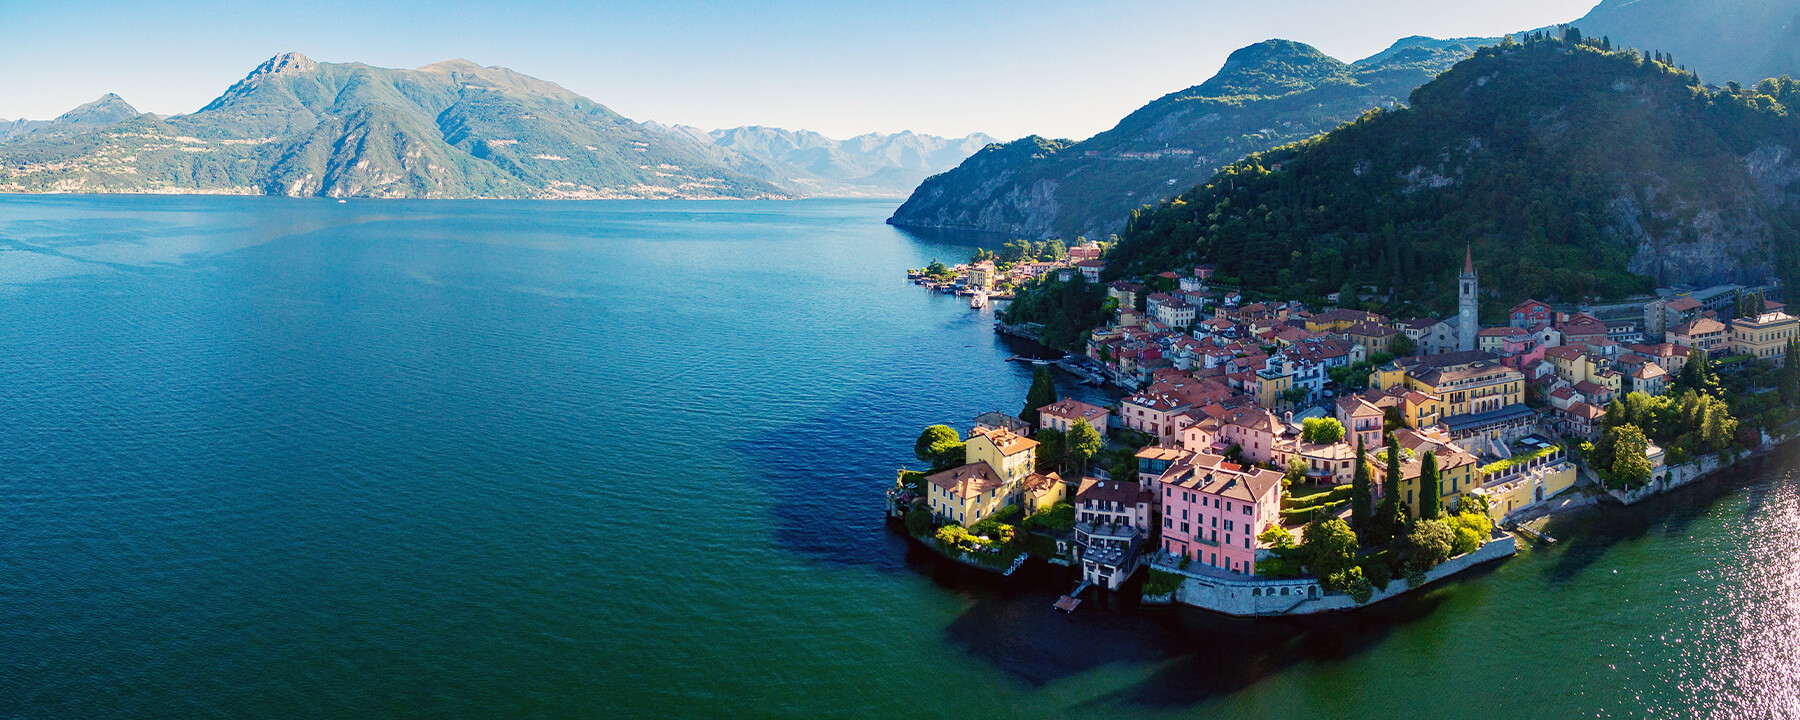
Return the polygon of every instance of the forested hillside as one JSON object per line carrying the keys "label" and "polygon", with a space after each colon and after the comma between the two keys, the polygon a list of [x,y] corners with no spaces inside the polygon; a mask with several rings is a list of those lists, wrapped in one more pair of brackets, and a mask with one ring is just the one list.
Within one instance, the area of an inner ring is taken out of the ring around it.
{"label": "forested hillside", "polygon": [[1464,246],[1472,245],[1485,289],[1503,299],[1609,297],[1648,290],[1657,284],[1796,279],[1796,228],[1800,228],[1800,120],[1788,110],[1800,97],[1800,84],[1783,78],[1744,88],[1706,89],[1691,74],[1637,51],[1612,49],[1574,32],[1570,41],[1545,36],[1483,49],[1412,94],[1410,108],[1374,111],[1327,135],[1247,157],[1166,204],[1133,215],[1108,274],[1147,273],[1204,261],[1254,293],[1316,298],[1341,289],[1371,289],[1379,295],[1448,310]]}

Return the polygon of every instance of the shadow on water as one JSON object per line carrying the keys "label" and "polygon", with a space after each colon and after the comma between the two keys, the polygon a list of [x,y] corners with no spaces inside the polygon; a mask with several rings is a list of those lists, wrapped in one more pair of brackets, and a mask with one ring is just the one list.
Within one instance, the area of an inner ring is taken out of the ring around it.
{"label": "shadow on water", "polygon": [[1791,444],[1775,452],[1719,474],[1627,507],[1606,503],[1554,520],[1545,530],[1561,541],[1560,554],[1546,571],[1551,582],[1560,584],[1576,578],[1618,544],[1638,540],[1654,531],[1673,538],[1686,536],[1694,522],[1712,513],[1717,503],[1750,489],[1746,518],[1755,516],[1767,492],[1766,479],[1795,467],[1800,457],[1800,444]]}
{"label": "shadow on water", "polygon": [[[1110,665],[1162,665],[1149,679],[1092,700],[1092,706],[1129,705],[1180,708],[1235,693],[1297,665],[1344,662],[1377,646],[1405,625],[1430,616],[1449,596],[1449,584],[1346,613],[1282,618],[1238,618],[1185,607],[1142,606],[1136,601],[1143,576],[1142,572],[1117,594],[1088,590],[1080,609],[1068,615],[1051,606],[1079,580],[1076,571],[1039,562],[1028,563],[1010,580],[962,566],[915,545],[909,551],[906,563],[947,589],[973,599],[971,607],[944,629],[945,640],[1024,683],[1039,687]],[[1458,578],[1459,585],[1492,572],[1500,563],[1489,563]]]}

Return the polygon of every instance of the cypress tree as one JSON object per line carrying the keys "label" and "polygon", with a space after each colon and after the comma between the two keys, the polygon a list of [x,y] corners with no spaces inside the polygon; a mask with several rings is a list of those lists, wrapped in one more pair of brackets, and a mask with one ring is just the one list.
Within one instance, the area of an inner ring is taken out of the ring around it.
{"label": "cypress tree", "polygon": [[1354,529],[1361,538],[1368,532],[1372,511],[1372,500],[1370,484],[1370,471],[1365,453],[1365,447],[1359,436],[1357,447],[1355,468],[1352,482],[1351,505],[1351,522]]}
{"label": "cypress tree", "polygon": [[1049,371],[1048,367],[1041,366],[1036,369],[1031,387],[1028,391],[1025,405],[1019,417],[1034,428],[1038,425],[1039,418],[1038,413],[1039,408],[1055,403],[1058,399],[1052,376]]}
{"label": "cypress tree", "polygon": [[1397,441],[1392,433],[1387,433],[1387,454],[1386,459],[1387,475],[1384,481],[1383,490],[1385,498],[1388,502],[1400,503],[1401,479],[1401,457]]}
{"label": "cypress tree", "polygon": [[1779,383],[1780,396],[1783,402],[1791,403],[1800,398],[1800,367],[1795,364],[1800,361],[1800,339],[1790,338],[1785,345]]}
{"label": "cypress tree", "polygon": [[1437,461],[1433,452],[1427,451],[1421,459],[1420,483],[1420,518],[1433,521],[1439,517],[1441,510],[1441,492]]}

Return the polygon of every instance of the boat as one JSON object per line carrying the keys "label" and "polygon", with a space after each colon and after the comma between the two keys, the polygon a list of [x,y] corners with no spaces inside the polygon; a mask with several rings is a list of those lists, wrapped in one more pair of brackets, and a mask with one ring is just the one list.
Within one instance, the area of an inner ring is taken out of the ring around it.
{"label": "boat", "polygon": [[985,292],[979,291],[975,291],[971,297],[970,302],[970,307],[978,309],[984,307],[987,303],[987,296]]}

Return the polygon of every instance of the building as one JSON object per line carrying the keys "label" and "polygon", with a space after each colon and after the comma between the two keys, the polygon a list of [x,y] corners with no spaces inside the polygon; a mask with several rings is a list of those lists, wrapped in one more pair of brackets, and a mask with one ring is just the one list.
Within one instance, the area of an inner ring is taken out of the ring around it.
{"label": "building", "polygon": [[1047,474],[1032,473],[1019,482],[1017,489],[1017,503],[1027,516],[1049,508],[1065,500],[1068,495],[1069,484],[1065,483],[1058,473],[1052,472]]}
{"label": "building", "polygon": [[1715,318],[1699,317],[1693,320],[1676,326],[1667,332],[1667,342],[1694,349],[1705,350],[1710,354],[1722,347],[1726,346],[1730,339],[1726,326]]}
{"label": "building", "polygon": [[1084,579],[1109,590],[1116,590],[1136,570],[1139,551],[1148,534],[1151,516],[1151,495],[1138,484],[1084,477],[1073,503],[1076,514],[1076,561],[1082,570]]}
{"label": "building", "polygon": [[1731,341],[1732,354],[1748,355],[1780,365],[1784,363],[1787,342],[1796,337],[1796,330],[1800,328],[1800,320],[1783,312],[1765,312],[1753,318],[1738,318],[1732,322]]}
{"label": "building", "polygon": [[953,522],[968,526],[974,525],[1009,504],[1013,500],[1012,485],[1003,480],[986,462],[976,462],[927,476],[928,504],[934,515],[942,522]]}
{"label": "building", "polygon": [[1278,525],[1282,488],[1280,471],[1234,465],[1215,455],[1201,454],[1172,467],[1160,477],[1163,551],[1219,569],[1254,576],[1256,553],[1260,546],[1257,536],[1270,525]]}
{"label": "building", "polygon": [[1039,427],[1067,432],[1074,427],[1077,422],[1085,421],[1104,437],[1111,414],[1108,409],[1070,399],[1064,399],[1038,409]]}
{"label": "building", "polygon": [[1345,429],[1345,439],[1353,445],[1359,442],[1366,448],[1378,446],[1382,442],[1385,414],[1382,409],[1360,397],[1353,395],[1345,395],[1337,399],[1334,406],[1336,419]]}
{"label": "building", "polygon": [[990,290],[994,287],[996,279],[996,270],[994,264],[987,259],[969,266],[967,285],[970,289],[984,291]]}
{"label": "building", "polygon": [[1004,429],[1020,435],[1030,434],[1031,429],[1030,425],[1017,417],[996,411],[991,411],[977,416],[974,420],[973,425],[976,430],[987,429]]}
{"label": "building", "polygon": [[[1478,458],[1455,442],[1443,431],[1424,431],[1402,428],[1393,432],[1395,443],[1402,451],[1400,465],[1400,500],[1406,506],[1410,517],[1418,517],[1423,495],[1419,485],[1423,454],[1432,452],[1438,466],[1440,507],[1452,507],[1456,498],[1478,487]],[[1373,470],[1372,487],[1379,488],[1386,486],[1387,462],[1385,445],[1366,448]]]}
{"label": "building", "polygon": [[1465,246],[1465,266],[1459,278],[1459,306],[1457,331],[1458,349],[1462,351],[1476,350],[1477,334],[1479,330],[1479,288],[1478,277],[1473,267],[1472,258],[1472,247]]}
{"label": "building", "polygon": [[990,466],[1000,479],[1009,485],[1016,483],[1035,471],[1038,442],[1004,429],[978,429],[972,432],[965,444],[967,462],[971,464],[984,463]]}
{"label": "building", "polygon": [[1509,325],[1515,328],[1528,329],[1542,325],[1546,325],[1552,322],[1552,309],[1546,304],[1530,298],[1512,307],[1509,316]]}
{"label": "building", "polygon": [[1096,259],[1089,259],[1074,263],[1074,267],[1079,271],[1082,276],[1087,282],[1094,283],[1099,281],[1101,272],[1106,265],[1103,261]]}
{"label": "building", "polygon": [[1179,298],[1171,298],[1159,304],[1153,314],[1157,321],[1174,328],[1186,328],[1194,324],[1197,312],[1196,308],[1192,305]]}

